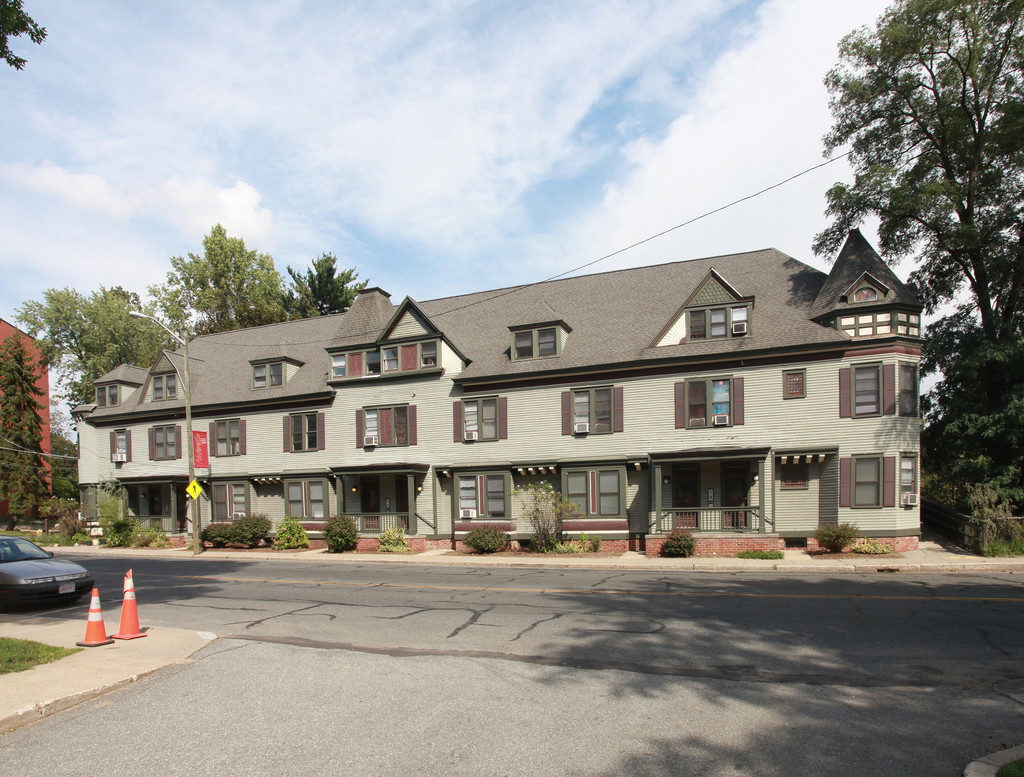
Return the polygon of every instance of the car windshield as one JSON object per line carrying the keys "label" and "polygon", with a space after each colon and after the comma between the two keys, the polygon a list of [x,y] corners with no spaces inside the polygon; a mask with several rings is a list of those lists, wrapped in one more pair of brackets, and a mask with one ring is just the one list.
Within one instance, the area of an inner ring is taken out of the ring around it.
{"label": "car windshield", "polygon": [[15,537],[0,537],[0,563],[36,559],[45,559],[50,558],[50,554],[30,541]]}

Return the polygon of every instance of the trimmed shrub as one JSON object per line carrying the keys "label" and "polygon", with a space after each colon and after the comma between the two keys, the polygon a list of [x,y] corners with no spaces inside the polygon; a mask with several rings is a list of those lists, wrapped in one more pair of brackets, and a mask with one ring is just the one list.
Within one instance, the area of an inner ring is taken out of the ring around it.
{"label": "trimmed shrub", "polygon": [[815,533],[819,546],[828,552],[839,553],[856,541],[860,535],[856,526],[850,523],[842,523],[840,524],[827,524],[819,527]]}
{"label": "trimmed shrub", "polygon": [[329,552],[340,552],[353,550],[357,547],[358,535],[358,529],[355,519],[347,514],[340,516],[331,516],[326,522],[323,529],[323,534]]}
{"label": "trimmed shrub", "polygon": [[308,548],[309,543],[307,534],[299,519],[293,516],[287,515],[278,526],[274,541],[274,547],[280,549],[289,549]]}
{"label": "trimmed shrub", "polygon": [[560,554],[583,553],[595,553],[599,551],[601,547],[601,539],[597,537],[590,538],[586,533],[581,533],[578,539],[566,541],[557,542],[552,549],[552,552]]}
{"label": "trimmed shrub", "polygon": [[167,538],[166,534],[161,527],[151,527],[142,528],[136,535],[134,543],[136,547],[151,547],[158,548],[169,547],[170,543]]}
{"label": "trimmed shrub", "polygon": [[224,547],[228,542],[232,541],[232,536],[233,526],[229,523],[211,523],[201,530],[201,538],[203,545],[218,548]]}
{"label": "trimmed shrub", "polygon": [[231,523],[230,541],[251,548],[256,547],[266,539],[270,533],[272,525],[270,520],[266,515],[258,514],[242,516]]}
{"label": "trimmed shrub", "polygon": [[882,544],[874,540],[865,540],[865,541],[855,545],[852,548],[852,552],[860,554],[877,555],[889,554],[893,552],[893,548],[888,545]]}
{"label": "trimmed shrub", "polygon": [[379,552],[409,552],[410,548],[404,534],[404,529],[397,527],[391,527],[384,530],[379,537]]}
{"label": "trimmed shrub", "polygon": [[464,544],[479,553],[493,553],[503,550],[508,547],[510,540],[508,533],[492,526],[484,526],[471,530],[463,540]]}
{"label": "trimmed shrub", "polygon": [[104,528],[103,538],[108,546],[115,547],[129,547],[133,545],[140,528],[139,524],[134,518],[128,517],[122,517],[110,520]]}
{"label": "trimmed shrub", "polygon": [[668,534],[661,550],[661,555],[672,557],[688,557],[694,554],[695,546],[695,540],[691,532],[685,529],[676,529]]}
{"label": "trimmed shrub", "polygon": [[756,559],[779,560],[784,558],[784,553],[780,550],[764,550],[748,549],[738,553],[736,558],[745,559]]}

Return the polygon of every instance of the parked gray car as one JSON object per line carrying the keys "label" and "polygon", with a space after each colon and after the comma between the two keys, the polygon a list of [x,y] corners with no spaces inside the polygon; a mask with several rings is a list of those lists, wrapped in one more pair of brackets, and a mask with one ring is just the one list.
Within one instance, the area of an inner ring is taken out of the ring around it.
{"label": "parked gray car", "polygon": [[58,601],[75,601],[90,592],[95,580],[85,568],[69,560],[54,557],[52,553],[23,538],[18,537],[0,536],[0,605],[5,609],[17,605]]}

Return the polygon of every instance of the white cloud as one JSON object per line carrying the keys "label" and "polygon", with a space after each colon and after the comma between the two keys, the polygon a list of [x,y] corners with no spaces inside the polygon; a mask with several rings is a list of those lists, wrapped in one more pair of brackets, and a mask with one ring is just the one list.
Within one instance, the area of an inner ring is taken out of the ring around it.
{"label": "white cloud", "polygon": [[87,173],[73,173],[49,162],[34,166],[22,163],[4,165],[0,170],[0,176],[13,185],[32,191],[52,196],[77,209],[101,214],[122,221],[130,216],[134,208],[132,200],[120,194],[101,176]]}
{"label": "white cloud", "polygon": [[247,242],[268,248],[273,232],[273,221],[270,209],[260,207],[261,195],[254,187],[243,181],[238,181],[230,188],[218,187],[206,181],[172,179],[162,183],[152,195],[152,203],[156,212],[166,208],[165,214],[167,219],[179,227],[183,235],[195,237],[208,234],[214,224],[221,223],[230,235],[244,237]]}

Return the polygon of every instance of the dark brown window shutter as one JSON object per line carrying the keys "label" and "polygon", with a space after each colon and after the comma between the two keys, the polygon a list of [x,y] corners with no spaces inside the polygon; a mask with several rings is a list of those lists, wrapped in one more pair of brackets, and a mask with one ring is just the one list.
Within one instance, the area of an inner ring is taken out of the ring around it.
{"label": "dark brown window shutter", "polygon": [[685,382],[676,382],[674,388],[675,429],[686,428],[686,415],[685,386]]}
{"label": "dark brown window shutter", "polygon": [[894,415],[896,412],[895,369],[895,365],[891,364],[883,364],[882,369],[883,415]]}
{"label": "dark brown window shutter", "polygon": [[744,425],[745,421],[744,382],[744,377],[738,377],[733,379],[733,408],[733,417],[732,421],[734,425]]}
{"label": "dark brown window shutter", "polygon": [[152,427],[148,429],[149,457],[150,460],[155,460],[156,458],[155,431]]}
{"label": "dark brown window shutter", "polygon": [[351,353],[346,355],[346,374],[349,378],[363,375],[363,353]]}
{"label": "dark brown window shutter", "polygon": [[117,451],[116,436],[116,431],[110,431],[110,453],[112,457]]}
{"label": "dark brown window shutter", "polygon": [[242,418],[239,423],[239,448],[241,456],[247,454],[247,439],[246,420]]}
{"label": "dark brown window shutter", "polygon": [[624,429],[623,393],[623,387],[613,387],[613,432],[622,432]]}
{"label": "dark brown window shutter", "polygon": [[852,476],[852,459],[848,457],[840,458],[840,472],[839,507],[851,507]]}
{"label": "dark brown window shutter", "polygon": [[126,440],[126,457],[128,462],[132,462],[132,452],[131,431],[127,430],[125,434]]}
{"label": "dark brown window shutter", "polygon": [[325,412],[319,412],[317,415],[317,450],[324,450],[326,446]]}
{"label": "dark brown window shutter", "polygon": [[209,426],[208,449],[208,455],[212,457],[216,456],[218,447],[216,437],[216,422],[210,422]]}
{"label": "dark brown window shutter", "polygon": [[461,401],[455,401],[453,404],[453,442],[457,443],[462,441],[463,433],[463,406]]}
{"label": "dark brown window shutter", "polygon": [[409,432],[408,437],[410,445],[416,445],[418,441],[417,434],[417,406],[411,404],[408,409],[408,416]]}
{"label": "dark brown window shutter", "polygon": [[839,417],[844,418],[851,417],[852,413],[851,380],[851,368],[843,368],[839,370]]}
{"label": "dark brown window shutter", "polygon": [[499,439],[508,439],[508,412],[507,397],[502,396],[498,400],[498,435]]}
{"label": "dark brown window shutter", "polygon": [[418,345],[403,345],[401,348],[401,368],[403,371],[414,370],[418,368]]}
{"label": "dark brown window shutter", "polygon": [[883,457],[883,507],[894,507],[896,504],[896,457]]}
{"label": "dark brown window shutter", "polygon": [[290,416],[286,415],[283,418],[283,452],[291,452],[291,421]]}
{"label": "dark brown window shutter", "polygon": [[175,425],[176,458],[180,460],[183,456],[182,443],[182,427],[179,425]]}
{"label": "dark brown window shutter", "polygon": [[356,448],[364,448],[365,411],[361,409],[356,411]]}
{"label": "dark brown window shutter", "polygon": [[561,431],[562,435],[572,435],[572,394],[569,390],[561,393]]}

